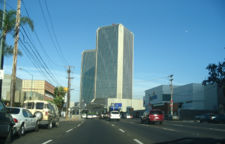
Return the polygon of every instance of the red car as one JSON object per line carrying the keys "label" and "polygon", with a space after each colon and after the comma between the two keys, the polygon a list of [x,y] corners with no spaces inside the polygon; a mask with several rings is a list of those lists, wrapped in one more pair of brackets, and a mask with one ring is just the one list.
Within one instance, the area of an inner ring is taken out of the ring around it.
{"label": "red car", "polygon": [[157,109],[152,109],[154,110],[146,111],[143,113],[143,116],[141,116],[141,123],[151,123],[160,122],[158,123],[162,124],[164,120],[164,115],[162,111]]}

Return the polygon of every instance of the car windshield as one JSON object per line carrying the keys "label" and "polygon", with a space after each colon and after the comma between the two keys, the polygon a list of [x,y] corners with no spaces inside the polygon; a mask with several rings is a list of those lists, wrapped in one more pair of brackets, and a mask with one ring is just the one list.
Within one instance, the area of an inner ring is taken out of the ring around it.
{"label": "car windshield", "polygon": [[[29,110],[35,118],[39,120],[36,124],[48,128],[59,125],[58,129],[48,130],[40,130],[40,134],[27,134],[22,141],[16,139],[14,143],[34,144],[38,143],[59,144],[76,143],[80,144],[91,143],[105,144],[112,143],[118,144],[123,143],[145,144],[174,143],[213,143],[207,138],[225,140],[225,120],[220,114],[225,114],[225,0],[63,0],[0,0],[0,89],[2,79],[2,89],[0,99],[4,107],[4,114],[9,114],[6,107],[19,107],[26,102],[24,109]],[[19,133],[23,131],[23,127],[18,127]],[[25,128],[33,126],[20,125]],[[201,142],[190,141],[193,139]],[[83,125],[78,128],[77,124]]]}
{"label": "car windshield", "polygon": [[36,109],[43,109],[44,107],[44,103],[38,103],[40,102],[36,103]]}
{"label": "car windshield", "polygon": [[113,114],[119,114],[119,112],[110,112]]}
{"label": "car windshield", "polygon": [[162,111],[151,111],[150,114],[162,114]]}
{"label": "car windshield", "polygon": [[19,114],[20,110],[19,108],[7,108],[7,110],[8,110],[10,114]]}

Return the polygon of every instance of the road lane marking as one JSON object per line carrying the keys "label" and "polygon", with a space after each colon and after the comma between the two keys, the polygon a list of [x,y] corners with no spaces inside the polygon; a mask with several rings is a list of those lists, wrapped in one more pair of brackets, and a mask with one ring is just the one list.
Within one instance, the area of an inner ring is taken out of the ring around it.
{"label": "road lane marking", "polygon": [[81,125],[82,124],[78,124],[77,127],[80,127]]}
{"label": "road lane marking", "polygon": [[66,131],[67,133],[73,130],[72,128]]}
{"label": "road lane marking", "polygon": [[112,124],[113,127],[116,125]]}
{"label": "road lane marking", "polygon": [[124,133],[126,132],[122,129],[119,129],[119,132],[120,130],[123,134]]}
{"label": "road lane marking", "polygon": [[172,125],[180,127],[183,127],[185,125],[176,124],[172,124]]}
{"label": "road lane marking", "polygon": [[41,144],[47,144],[51,142],[53,140],[49,140],[43,143]]}
{"label": "road lane marking", "polygon": [[133,139],[136,143],[141,144],[145,144],[143,143],[137,139]]}
{"label": "road lane marking", "polygon": [[176,130],[168,128],[161,128],[164,130],[172,131],[176,131]]}
{"label": "road lane marking", "polygon": [[211,128],[207,128],[210,130],[216,131],[225,132],[225,130],[221,129]]}

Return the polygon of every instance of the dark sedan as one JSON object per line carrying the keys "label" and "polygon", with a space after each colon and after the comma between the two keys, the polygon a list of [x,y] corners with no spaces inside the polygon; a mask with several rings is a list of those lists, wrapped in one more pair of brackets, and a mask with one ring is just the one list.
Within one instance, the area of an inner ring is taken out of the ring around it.
{"label": "dark sedan", "polygon": [[204,114],[195,116],[195,120],[198,121],[200,121],[200,123],[205,122],[213,122],[214,118],[215,118],[216,114],[212,113],[208,113]]}
{"label": "dark sedan", "polygon": [[[5,106],[2,102],[1,100],[0,102],[0,138],[1,138],[0,142],[3,143],[9,143],[7,142],[11,141],[13,134],[13,127],[15,123],[14,123],[13,119],[10,114],[7,110]],[[2,142],[3,141],[5,142]]]}

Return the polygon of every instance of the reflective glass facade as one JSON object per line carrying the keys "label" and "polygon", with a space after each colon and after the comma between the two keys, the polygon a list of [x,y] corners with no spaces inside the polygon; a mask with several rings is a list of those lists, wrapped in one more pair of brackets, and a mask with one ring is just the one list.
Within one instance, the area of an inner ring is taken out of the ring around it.
{"label": "reflective glass facade", "polygon": [[133,35],[128,29],[124,28],[124,44],[123,61],[123,98],[130,99],[132,98],[132,90],[133,66],[133,41],[134,37]]}
{"label": "reflective glass facade", "polygon": [[133,34],[130,32],[120,24],[119,25],[115,25],[102,27],[97,30],[97,53],[96,73],[95,88],[96,86],[95,97],[98,98],[132,98],[132,86],[133,64]]}
{"label": "reflective glass facade", "polygon": [[86,50],[88,51],[84,51],[82,55],[82,60],[81,77],[81,84],[80,89],[81,87],[80,96],[80,100],[84,103],[90,103],[91,101],[94,97],[94,91],[95,73],[96,55],[96,50]]}

